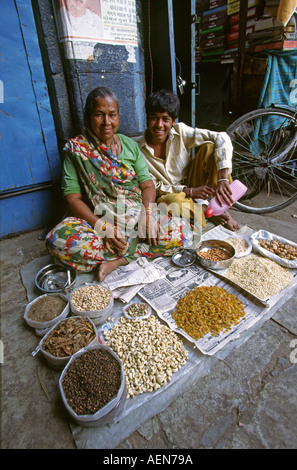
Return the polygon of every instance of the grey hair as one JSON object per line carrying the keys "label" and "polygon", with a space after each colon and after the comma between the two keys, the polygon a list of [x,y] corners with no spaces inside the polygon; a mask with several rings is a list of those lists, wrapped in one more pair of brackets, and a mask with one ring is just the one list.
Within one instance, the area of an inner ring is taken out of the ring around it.
{"label": "grey hair", "polygon": [[93,114],[94,106],[95,103],[98,99],[103,98],[110,97],[117,105],[118,111],[119,113],[119,101],[118,97],[115,92],[106,87],[97,87],[90,92],[87,97],[86,100],[84,111],[84,125],[89,129],[91,128],[90,121]]}

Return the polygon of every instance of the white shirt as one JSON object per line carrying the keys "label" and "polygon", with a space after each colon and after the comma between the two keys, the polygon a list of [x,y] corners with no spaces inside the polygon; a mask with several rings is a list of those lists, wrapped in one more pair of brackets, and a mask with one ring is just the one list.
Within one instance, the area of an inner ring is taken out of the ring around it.
{"label": "white shirt", "polygon": [[72,40],[73,39],[88,40],[92,41],[102,39],[103,37],[103,24],[102,19],[96,14],[89,9],[86,9],[85,15],[78,17],[71,15],[69,11],[63,6],[58,9],[57,17],[59,32],[61,40],[68,39]]}
{"label": "white shirt", "polygon": [[200,146],[205,143],[213,143],[215,147],[215,159],[218,171],[227,168],[230,174],[232,171],[232,160],[233,148],[231,140],[227,133],[223,132],[217,132],[204,129],[194,128],[190,127],[183,123],[177,123],[172,128],[169,134],[166,144],[166,158],[164,159],[154,156],[154,150],[147,143],[144,135],[136,140],[145,159],[150,173],[157,189],[168,193],[182,191],[184,184],[181,183],[186,176],[188,166],[191,161],[191,149]]}

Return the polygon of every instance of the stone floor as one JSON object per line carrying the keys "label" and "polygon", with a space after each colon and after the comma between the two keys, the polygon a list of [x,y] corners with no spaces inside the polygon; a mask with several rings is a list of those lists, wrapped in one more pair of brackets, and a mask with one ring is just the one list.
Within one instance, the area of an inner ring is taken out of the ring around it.
{"label": "stone floor", "polygon": [[[297,447],[296,423],[297,419],[297,362],[297,305],[296,291],[293,296],[241,346],[237,347],[223,360],[216,359],[209,373],[200,379],[161,413],[148,420],[118,446],[118,449],[290,449]],[[38,237],[43,233],[42,229],[1,241],[1,333],[2,355],[1,359],[2,387],[2,433],[1,448],[6,449],[74,449],[76,446],[65,411],[61,403],[58,390],[52,372],[40,357],[32,358],[31,353],[39,341],[32,330],[24,324],[23,315],[27,303],[26,292],[20,277],[20,269],[32,260],[47,254],[43,242]],[[240,223],[249,225],[256,229],[266,229],[293,241],[297,242],[296,220],[297,208],[296,204],[284,210],[270,215],[258,216],[232,211],[234,216]]]}

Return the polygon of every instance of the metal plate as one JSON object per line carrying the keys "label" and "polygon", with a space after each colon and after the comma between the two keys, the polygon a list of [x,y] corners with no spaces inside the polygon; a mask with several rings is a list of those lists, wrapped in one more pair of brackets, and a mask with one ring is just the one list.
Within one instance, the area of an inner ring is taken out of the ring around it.
{"label": "metal plate", "polygon": [[172,258],[173,263],[180,267],[186,267],[191,265],[195,263],[196,259],[196,254],[194,251],[188,250],[184,250],[179,252],[178,252],[173,255]]}

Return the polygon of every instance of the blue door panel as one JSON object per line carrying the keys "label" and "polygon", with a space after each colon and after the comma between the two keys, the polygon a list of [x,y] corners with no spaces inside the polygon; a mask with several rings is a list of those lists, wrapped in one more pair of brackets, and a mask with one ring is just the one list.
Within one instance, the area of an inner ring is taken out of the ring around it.
{"label": "blue door panel", "polygon": [[0,147],[1,153],[0,157],[1,161],[0,190],[15,189],[49,181],[56,177],[60,170],[60,165],[55,133],[44,74],[30,1],[16,2],[17,8],[15,11],[14,2],[5,2],[2,6],[2,18],[5,18],[0,31],[0,39],[2,46],[0,74],[4,90],[4,102],[0,104],[0,126],[1,136]]}
{"label": "blue door panel", "polygon": [[[40,50],[30,0],[16,0],[16,2],[20,19],[22,32],[28,57],[28,61],[30,69],[34,92],[41,129],[40,130],[46,151],[51,179],[56,179],[60,173],[60,157],[58,151],[56,134],[50,104],[47,86],[45,78]],[[31,33],[34,28],[34,34]]]}
{"label": "blue door panel", "polygon": [[1,167],[0,176],[0,237],[26,230],[31,230],[45,225],[50,216],[52,192],[48,184],[56,180],[60,174],[61,168],[56,135],[35,24],[32,8],[30,0],[1,1],[0,56],[0,79],[3,92],[0,101],[0,163]]}
{"label": "blue door panel", "polygon": [[50,190],[47,189],[25,194],[19,196],[9,197],[1,200],[0,223],[1,227],[1,237],[18,232],[31,230],[46,226],[48,221],[48,216],[52,209],[52,195]]}

